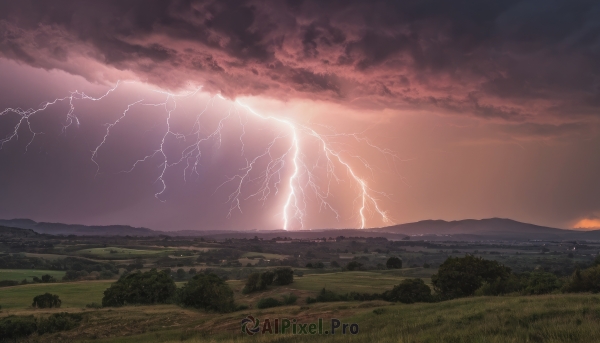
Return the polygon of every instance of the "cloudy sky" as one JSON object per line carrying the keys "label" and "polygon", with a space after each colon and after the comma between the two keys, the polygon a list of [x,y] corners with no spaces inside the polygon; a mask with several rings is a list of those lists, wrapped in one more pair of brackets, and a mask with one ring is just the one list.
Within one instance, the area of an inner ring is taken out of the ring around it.
{"label": "cloudy sky", "polygon": [[600,227],[600,3],[596,1],[300,1],[21,1],[0,2],[0,112],[0,168],[0,217],[91,224],[126,224],[161,229],[265,229],[286,228],[371,227],[422,220],[502,217],[561,228]]}

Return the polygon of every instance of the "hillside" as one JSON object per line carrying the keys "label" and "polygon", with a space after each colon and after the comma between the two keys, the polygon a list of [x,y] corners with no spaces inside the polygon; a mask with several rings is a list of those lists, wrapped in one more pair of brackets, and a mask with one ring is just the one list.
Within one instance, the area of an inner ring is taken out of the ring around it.
{"label": "hillside", "polygon": [[127,235],[136,236],[156,236],[162,233],[150,229],[133,227],[126,225],[92,226],[73,224],[38,222],[28,219],[12,219],[10,220],[0,220],[0,225],[23,229],[29,229],[41,234],[64,235],[68,235],[89,236],[93,235],[108,236],[123,236]]}
{"label": "hillside", "polygon": [[455,238],[460,238],[466,240],[489,239],[511,239],[542,240],[555,239],[600,240],[600,230],[586,231],[567,230],[541,226],[533,224],[519,222],[511,219],[495,218],[477,220],[471,219],[454,221],[434,220],[428,220],[411,223],[397,225],[375,229],[376,231],[416,236],[428,237],[427,239],[434,238],[429,236],[439,236]]}

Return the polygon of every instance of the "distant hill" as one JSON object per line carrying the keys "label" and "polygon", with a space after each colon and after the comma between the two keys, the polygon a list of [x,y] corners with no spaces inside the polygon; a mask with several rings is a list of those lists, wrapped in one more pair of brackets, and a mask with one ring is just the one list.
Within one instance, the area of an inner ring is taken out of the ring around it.
{"label": "distant hill", "polygon": [[256,236],[265,239],[270,239],[278,237],[287,237],[299,239],[345,236],[350,237],[383,237],[393,240],[398,240],[410,236],[415,240],[442,241],[517,240],[523,241],[534,240],[600,240],[600,230],[588,231],[565,230],[520,222],[508,219],[495,218],[477,220],[471,219],[454,221],[434,220],[428,220],[380,228],[364,229],[331,229],[292,231],[275,230],[267,231],[233,231],[221,230],[199,231],[190,230],[174,231],[159,231],[146,228],[123,225],[91,226],[72,224],[37,222],[27,219],[0,220],[0,226],[32,230],[41,234],[91,236],[157,236],[161,235],[178,236],[202,236],[220,240],[228,238],[252,238]]}
{"label": "distant hill", "polygon": [[90,226],[74,224],[70,224],[39,222],[28,219],[12,219],[10,220],[0,220],[0,225],[16,228],[27,229],[32,230],[38,233],[57,235],[100,236],[123,236],[127,235],[134,236],[156,236],[164,233],[145,228],[140,228],[123,225],[95,226]]}
{"label": "distant hill", "polygon": [[495,218],[477,220],[471,219],[454,221],[434,220],[428,220],[373,229],[377,231],[415,236],[437,236],[459,238],[471,237],[464,240],[489,239],[502,239],[533,240],[540,239],[544,240],[551,239],[568,239],[591,240],[600,240],[600,230],[588,231],[580,231],[560,229],[519,222],[511,219]]}
{"label": "distant hill", "polygon": [[0,237],[6,238],[27,237],[34,237],[40,235],[32,230],[17,228],[12,227],[0,226]]}

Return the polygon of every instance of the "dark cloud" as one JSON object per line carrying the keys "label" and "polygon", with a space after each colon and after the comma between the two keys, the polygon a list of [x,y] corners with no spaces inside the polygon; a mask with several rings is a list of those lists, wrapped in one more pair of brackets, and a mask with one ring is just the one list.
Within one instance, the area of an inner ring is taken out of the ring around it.
{"label": "dark cloud", "polygon": [[281,99],[306,97],[348,103],[357,97],[367,97],[384,107],[401,108],[408,106],[441,108],[453,112],[507,120],[544,120],[548,117],[595,116],[600,112],[600,7],[598,1],[519,0],[503,1],[285,1],[39,1],[0,2],[0,55],[45,69],[59,68],[98,81],[106,81],[91,71],[85,60],[132,72],[142,79],[169,88],[177,88],[191,81],[204,83],[207,90],[232,96],[260,94]]}

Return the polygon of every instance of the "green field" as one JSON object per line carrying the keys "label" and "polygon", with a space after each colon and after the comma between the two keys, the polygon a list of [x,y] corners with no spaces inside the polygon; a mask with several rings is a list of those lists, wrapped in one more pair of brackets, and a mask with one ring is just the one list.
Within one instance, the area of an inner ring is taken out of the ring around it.
{"label": "green field", "polygon": [[[296,289],[312,291],[317,292],[324,288],[340,293],[356,292],[365,293],[380,293],[386,290],[392,289],[396,285],[400,283],[405,277],[398,276],[390,274],[358,271],[341,272],[320,274],[310,274],[294,278],[294,282],[290,287]],[[430,279],[424,279],[428,284]]]}
{"label": "green field", "polygon": [[[47,334],[38,338],[37,342],[58,342],[63,341],[88,342],[92,339],[98,342],[286,342],[420,342],[437,343],[458,342],[471,343],[488,342],[493,343],[548,342],[552,343],[567,342],[600,342],[600,297],[589,294],[559,295],[500,297],[471,297],[438,303],[402,304],[391,304],[381,301],[324,303],[307,306],[291,306],[260,310],[253,309],[225,314],[218,314],[180,308],[174,305],[142,306],[128,306],[117,308],[96,310],[66,309],[84,314],[86,318],[78,328],[56,334]],[[323,335],[319,336],[299,335],[257,335],[250,337],[240,333],[240,320],[248,315],[252,315],[262,320],[266,318],[295,318],[302,323],[316,322],[320,318],[324,318],[324,329],[329,330],[330,318],[337,318],[346,323],[357,323],[360,329],[357,335]],[[55,312],[30,309],[18,312],[19,314]],[[0,316],[7,315],[5,310]]]}
{"label": "green field", "polygon": [[32,281],[34,276],[41,278],[42,275],[48,274],[52,276],[57,280],[61,280],[65,273],[64,271],[45,270],[25,269],[0,269],[0,280],[8,280],[19,281],[26,279],[30,282]]}
{"label": "green field", "polygon": [[162,255],[166,256],[173,253],[173,249],[153,250],[147,250],[133,249],[114,247],[105,247],[103,248],[99,248],[85,249],[77,251],[76,253],[83,256],[87,256],[108,259],[122,259],[148,257],[158,257]]}
{"label": "green field", "polygon": [[105,289],[109,287],[114,280],[108,281],[89,281],[65,283],[60,283],[32,284],[12,287],[0,288],[0,304],[3,310],[12,309],[25,309],[31,306],[32,300],[36,296],[47,292],[58,295],[62,301],[62,308],[82,308],[87,304],[93,302],[100,303]]}
{"label": "green field", "polygon": [[247,252],[242,255],[243,258],[262,258],[270,260],[273,259],[284,259],[288,257],[289,256],[278,254],[265,253],[253,252]]}

